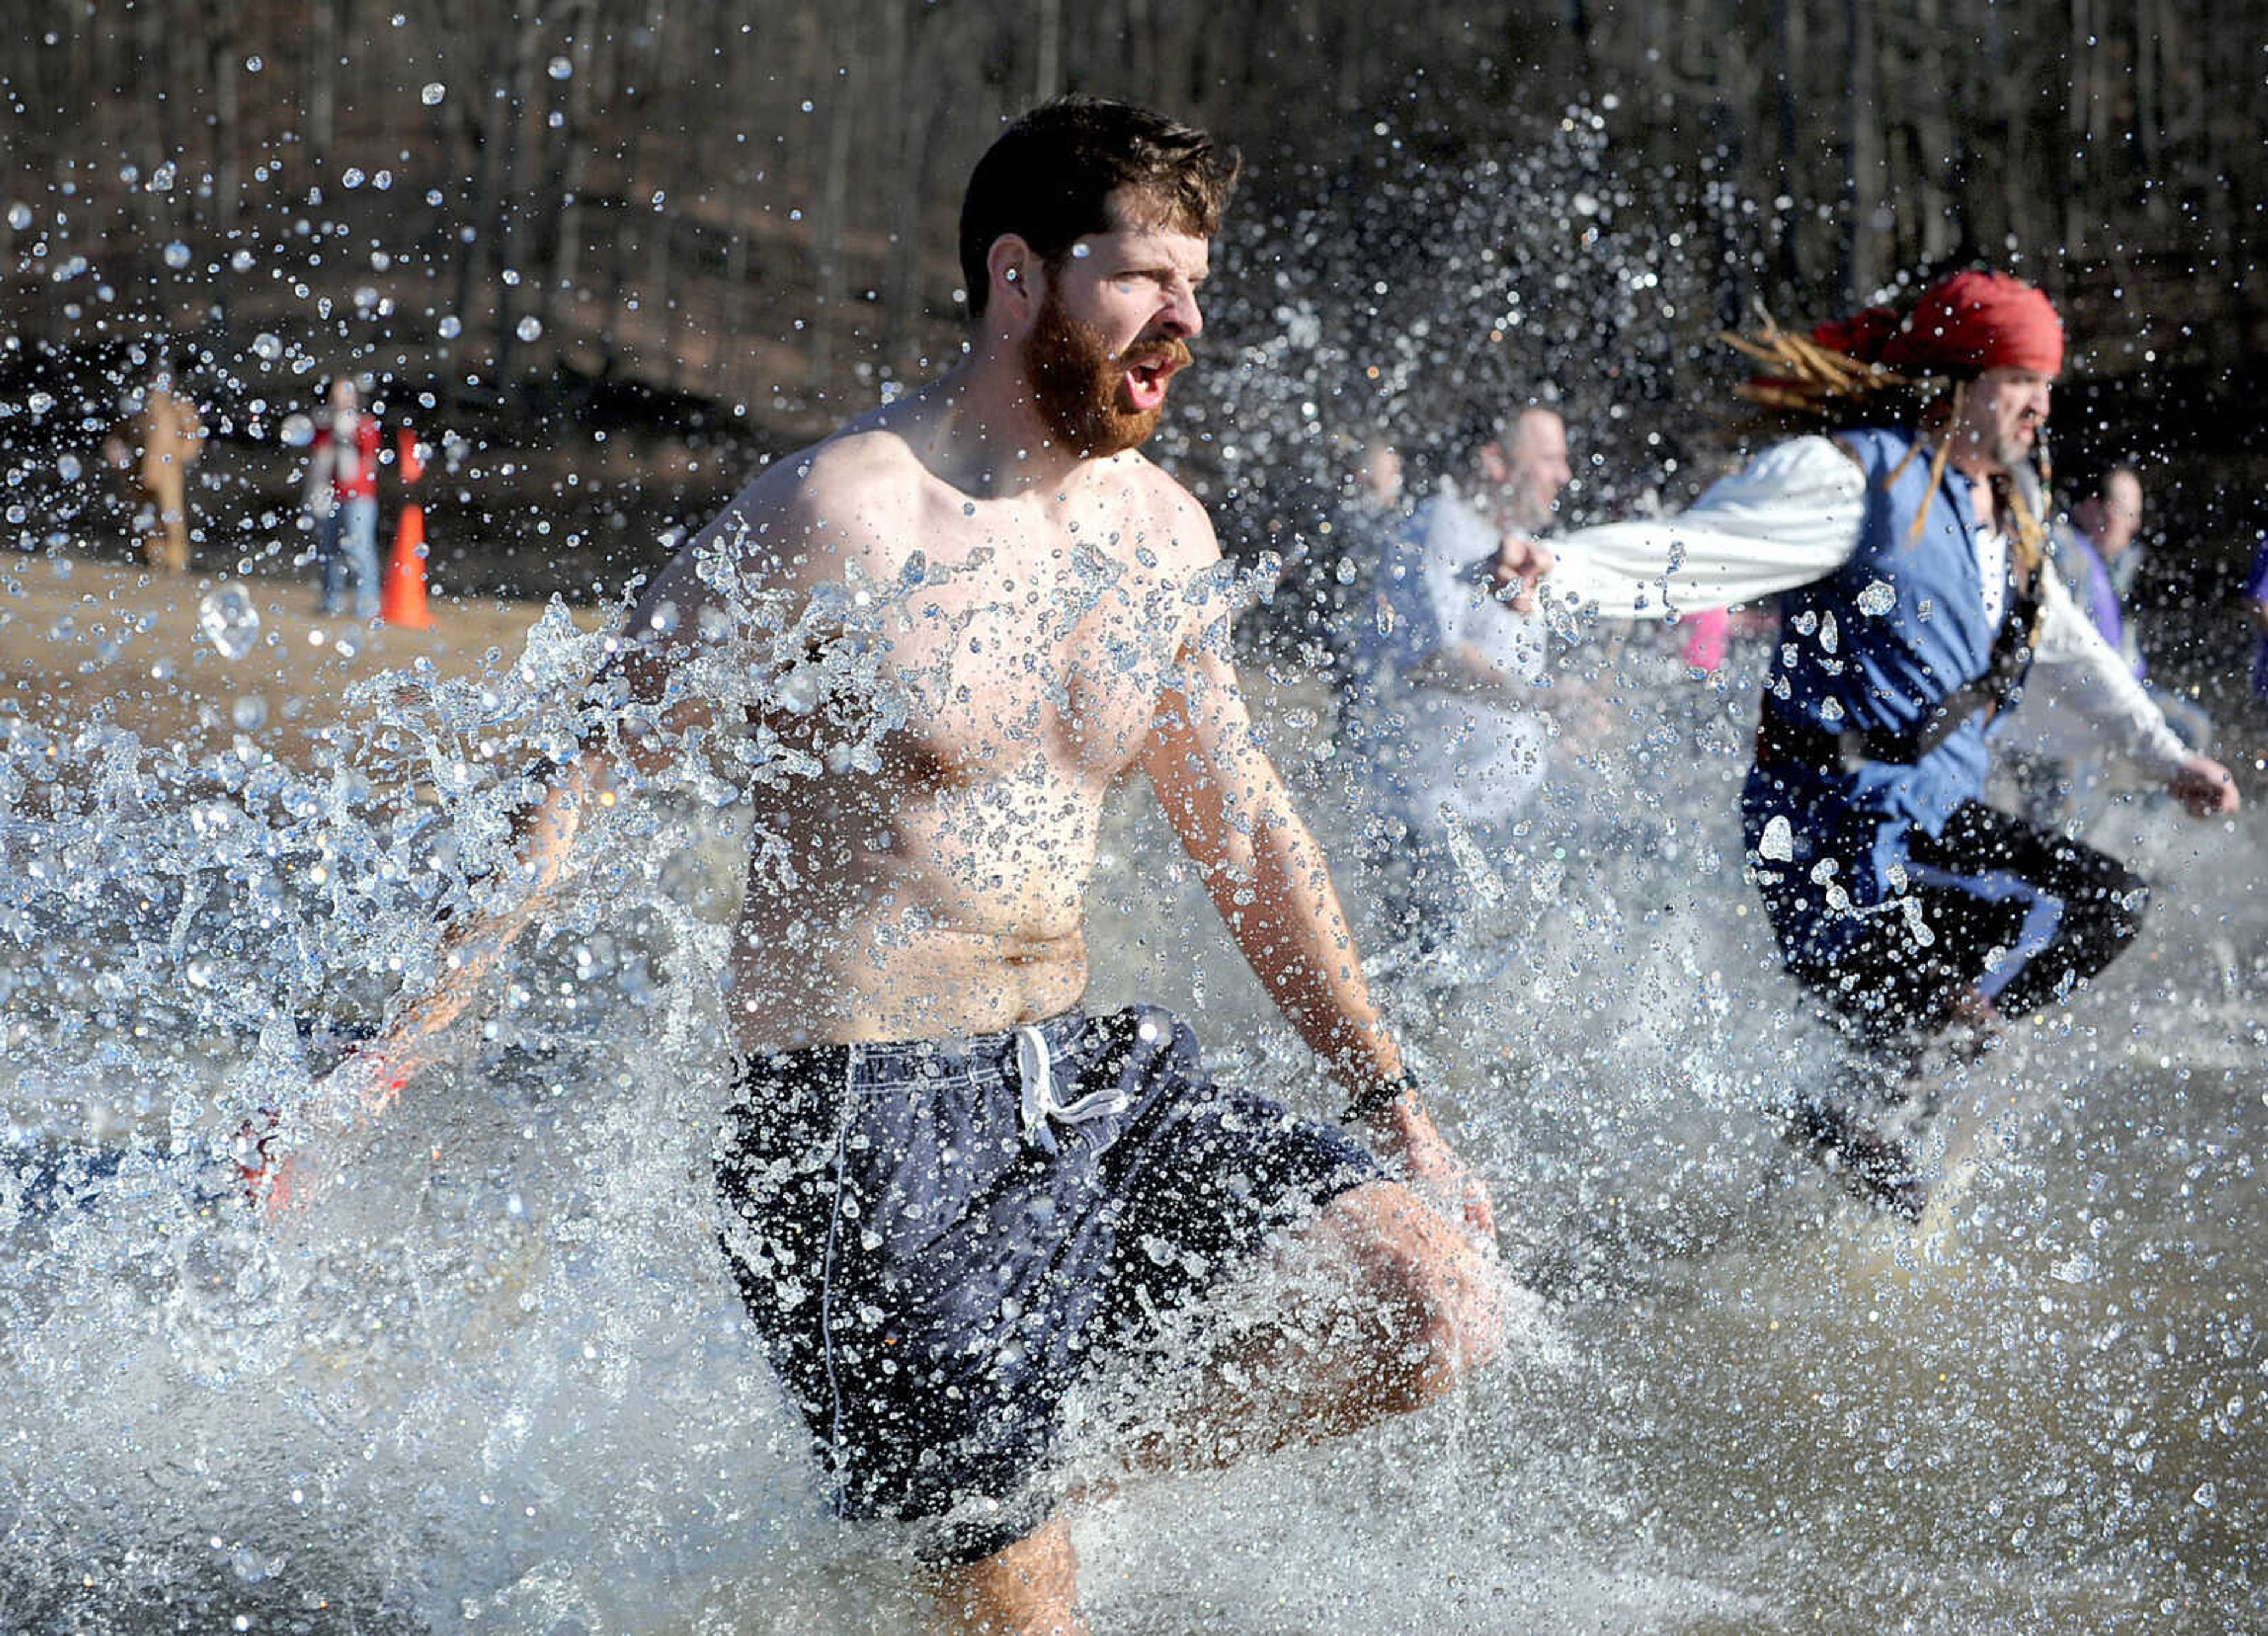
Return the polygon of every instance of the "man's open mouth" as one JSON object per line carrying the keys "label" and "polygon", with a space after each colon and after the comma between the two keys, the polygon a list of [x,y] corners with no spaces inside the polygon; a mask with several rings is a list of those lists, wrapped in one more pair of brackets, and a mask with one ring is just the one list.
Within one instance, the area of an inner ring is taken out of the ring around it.
{"label": "man's open mouth", "polygon": [[1165,400],[1167,383],[1182,365],[1182,359],[1169,353],[1155,353],[1137,358],[1130,363],[1124,377],[1129,398],[1137,412],[1147,412],[1160,406]]}

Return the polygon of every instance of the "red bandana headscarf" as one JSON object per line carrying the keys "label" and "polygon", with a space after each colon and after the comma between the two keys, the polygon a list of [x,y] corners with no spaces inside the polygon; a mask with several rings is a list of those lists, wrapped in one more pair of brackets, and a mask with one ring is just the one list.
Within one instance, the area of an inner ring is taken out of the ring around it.
{"label": "red bandana headscarf", "polygon": [[2023,368],[2052,376],[2061,372],[2064,357],[2064,328],[2051,303],[2039,289],[2006,274],[1972,270],[1958,273],[1933,286],[1903,320],[1888,307],[1870,308],[1848,319],[1823,323],[1813,331],[1813,340],[1836,351],[1907,376],[1971,378],[1994,367]]}

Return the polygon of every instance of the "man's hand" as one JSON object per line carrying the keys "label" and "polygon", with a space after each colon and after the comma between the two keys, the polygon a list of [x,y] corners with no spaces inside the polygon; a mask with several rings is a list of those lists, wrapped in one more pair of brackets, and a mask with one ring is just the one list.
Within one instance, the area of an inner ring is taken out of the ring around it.
{"label": "man's hand", "polygon": [[430,1057],[399,1046],[366,1044],[353,1048],[331,1072],[313,1087],[308,1099],[288,1123],[276,1110],[263,1109],[239,1129],[235,1140],[239,1177],[247,1201],[271,1221],[313,1201],[318,1187],[310,1138],[322,1131],[350,1131],[376,1121],[391,1108],[414,1073]]}
{"label": "man's hand", "polygon": [[261,1108],[240,1126],[235,1136],[234,1151],[239,1183],[247,1203],[272,1220],[288,1209],[300,1190],[290,1155],[283,1150],[280,1114],[273,1109]]}
{"label": "man's hand", "polygon": [[[1491,571],[1499,596],[1512,609],[1523,614],[1534,613],[1537,605],[1535,588],[1539,581],[1550,574],[1556,565],[1556,556],[1542,542],[1508,533],[1502,536]],[[1516,585],[1518,592],[1506,598],[1504,593]]]}
{"label": "man's hand", "polygon": [[1483,1247],[1494,1249],[1497,1232],[1491,1200],[1484,1184],[1450,1148],[1426,1112],[1406,1095],[1379,1112],[1369,1123],[1382,1157],[1402,1172],[1401,1179],[1443,1217],[1458,1224]]}
{"label": "man's hand", "polygon": [[2204,818],[2235,813],[2240,807],[2240,798],[2232,777],[2225,767],[2205,755],[2191,755],[2167,778],[2166,787],[2194,817]]}

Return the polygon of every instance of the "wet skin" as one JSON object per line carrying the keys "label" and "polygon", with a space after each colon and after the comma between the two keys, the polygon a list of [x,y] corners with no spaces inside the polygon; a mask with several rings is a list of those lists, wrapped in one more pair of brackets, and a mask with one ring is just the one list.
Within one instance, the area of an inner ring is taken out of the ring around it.
{"label": "wet skin", "polygon": [[[1110,784],[1138,763],[1240,948],[1278,1006],[1347,1090],[1362,1098],[1374,1147],[1399,1173],[1337,1196],[1280,1252],[1286,1264],[1326,1269],[1317,1292],[1291,1294],[1257,1346],[1283,1366],[1263,1401],[1238,1396],[1235,1370],[1198,1410],[1192,1458],[1217,1457],[1343,1433],[1437,1399],[1502,1345],[1504,1297],[1489,1199],[1403,1084],[1400,1052],[1372,1004],[1322,857],[1258,744],[1229,659],[1218,545],[1201,506],[1132,447],[1162,403],[1179,347],[1198,335],[1206,242],[1112,211],[1114,225],[1050,268],[1012,234],[991,246],[984,327],[968,360],[933,385],[770,468],[666,567],[636,609],[621,653],[597,684],[617,701],[613,749],[649,771],[694,742],[721,765],[735,735],[752,734],[771,759],[755,782],[749,884],[733,955],[732,1033],[741,1050],[995,1032],[1075,1004],[1087,980],[1081,912]],[[518,828],[528,888],[518,909],[452,926],[446,978],[403,1008],[385,1041],[335,1078],[326,1100],[357,1119],[384,1110],[562,878],[585,818],[609,805],[614,755],[581,755]],[[941,1577],[938,1604],[954,1629],[1076,1631],[1076,1565],[1060,1518],[997,1556]],[[1025,343],[1036,333],[1093,363],[1080,415],[1039,402]],[[1116,424],[1126,447],[1070,446]],[[1370,1345],[1316,1344],[1358,1323]]]}
{"label": "wet skin", "polygon": [[[799,597],[831,584],[876,586],[874,603],[810,634],[819,694],[807,710],[765,710],[759,725],[821,769],[759,784],[755,822],[781,850],[753,860],[734,960],[733,1028],[742,1047],[917,1038],[1002,1029],[1064,1010],[1086,988],[1083,909],[1103,801],[1113,781],[1144,757],[1166,793],[1218,756],[1267,783],[1222,645],[1228,605],[1214,581],[1220,555],[1203,507],[1138,452],[1076,461],[950,377],[770,468],[670,566],[641,603],[644,623],[666,603],[680,639],[694,639],[716,595],[699,576],[704,558],[721,555],[742,581]],[[1138,415],[1161,403],[1166,384],[1152,364],[1160,343],[1196,336],[1205,243],[1184,234],[1133,230],[1100,236],[1056,271],[1054,291],[1068,313],[1141,367],[1115,371],[1118,408]],[[626,662],[641,692],[680,658],[666,644]],[[862,743],[880,758],[861,767],[843,752]],[[917,554],[919,582],[901,584]]]}
{"label": "wet skin", "polygon": [[[563,876],[585,821],[608,806],[622,760],[651,771],[691,743],[713,758],[743,733],[764,743],[771,769],[755,779],[748,889],[733,954],[733,1035],[743,1050],[995,1032],[1075,1004],[1087,978],[1081,914],[1107,790],[1138,762],[1241,950],[1279,1009],[1344,1087],[1371,1102],[1373,1135],[1484,1242],[1493,1233],[1488,1200],[1407,1094],[1399,1050],[1372,1003],[1323,857],[1257,742],[1229,657],[1219,548],[1201,505],[1131,446],[1161,402],[1173,361],[1203,328],[1196,292],[1208,269],[1205,240],[1128,216],[1121,196],[1111,225],[1049,267],[1012,234],[991,246],[984,326],[967,361],[935,383],[770,468],[666,567],[636,609],[620,653],[594,685],[616,700],[608,746],[578,757],[518,826],[526,888],[512,908],[452,925],[442,980],[402,1006],[386,1038],[328,1085],[319,1121],[374,1117],[419,1069]],[[1124,447],[1069,447],[1060,429],[1074,420],[1040,402],[1023,351],[1055,313],[1078,327],[1102,378],[1085,383],[1123,410]],[[711,701],[737,696],[755,702],[726,720]]]}

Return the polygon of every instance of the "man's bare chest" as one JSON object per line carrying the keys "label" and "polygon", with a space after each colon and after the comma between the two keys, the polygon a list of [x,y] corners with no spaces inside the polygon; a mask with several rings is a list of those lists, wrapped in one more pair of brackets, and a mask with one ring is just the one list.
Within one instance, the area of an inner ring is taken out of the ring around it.
{"label": "man's bare chest", "polygon": [[939,765],[1000,767],[1038,753],[1052,763],[1113,771],[1138,752],[1182,639],[1189,611],[1182,586],[1150,563],[1077,540],[998,537],[939,542],[936,551],[914,551],[869,580],[855,638],[878,700],[887,699],[898,746]]}

